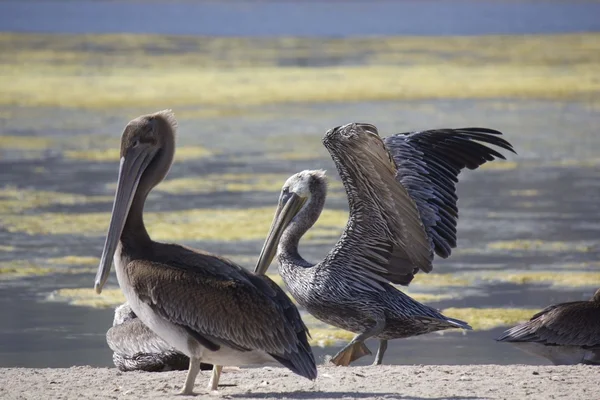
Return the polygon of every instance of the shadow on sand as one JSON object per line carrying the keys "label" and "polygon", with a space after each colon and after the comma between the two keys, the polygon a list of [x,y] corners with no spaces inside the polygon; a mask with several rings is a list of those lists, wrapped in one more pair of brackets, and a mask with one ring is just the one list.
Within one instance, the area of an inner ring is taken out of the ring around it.
{"label": "shadow on sand", "polygon": [[228,396],[233,398],[237,397],[252,398],[277,398],[300,399],[336,399],[351,398],[355,399],[368,398],[395,399],[410,400],[483,400],[487,397],[460,396],[442,397],[422,397],[404,396],[397,393],[385,392],[335,392],[313,391],[295,391],[293,392],[270,392],[234,394]]}

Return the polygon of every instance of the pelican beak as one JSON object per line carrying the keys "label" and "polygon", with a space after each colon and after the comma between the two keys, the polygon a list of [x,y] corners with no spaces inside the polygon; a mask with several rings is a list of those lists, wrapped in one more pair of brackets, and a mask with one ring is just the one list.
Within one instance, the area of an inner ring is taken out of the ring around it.
{"label": "pelican beak", "polygon": [[115,196],[109,228],[100,262],[95,280],[95,290],[97,294],[101,293],[103,287],[109,276],[112,261],[118,244],[134,197],[141,177],[153,157],[152,148],[148,145],[141,144],[131,148],[127,151],[126,155],[121,158],[118,178],[117,189]]}
{"label": "pelican beak", "polygon": [[271,227],[260,254],[254,272],[260,275],[265,274],[272,261],[276,254],[277,248],[282,235],[286,228],[292,220],[302,208],[307,199],[300,196],[294,193],[290,193],[286,200],[282,201],[277,208]]}

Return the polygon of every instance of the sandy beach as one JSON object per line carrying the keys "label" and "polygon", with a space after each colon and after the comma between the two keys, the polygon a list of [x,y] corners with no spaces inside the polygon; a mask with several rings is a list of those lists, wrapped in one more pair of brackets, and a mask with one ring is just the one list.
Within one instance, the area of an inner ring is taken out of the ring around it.
{"label": "sandy beach", "polygon": [[[349,367],[319,367],[319,378],[313,383],[281,368],[253,368],[227,372],[222,375],[219,393],[210,395],[205,388],[211,372],[203,371],[196,381],[196,398],[213,397],[244,399],[338,399],[347,398],[372,399],[598,399],[598,386],[600,382],[600,368],[591,366],[528,366],[518,365],[419,366]],[[146,373],[135,372],[122,373],[115,369],[83,367],[74,367],[66,369],[38,369],[10,368],[0,369],[0,398],[5,399],[164,399],[182,399],[177,393],[184,381],[185,372]]]}

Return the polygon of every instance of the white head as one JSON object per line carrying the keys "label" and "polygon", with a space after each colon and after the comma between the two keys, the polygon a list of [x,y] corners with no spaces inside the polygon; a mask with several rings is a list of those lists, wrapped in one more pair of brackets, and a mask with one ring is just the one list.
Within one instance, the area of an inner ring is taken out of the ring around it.
{"label": "white head", "polygon": [[116,308],[115,310],[113,322],[113,326],[121,325],[123,323],[129,320],[135,319],[137,317],[131,308],[128,303],[124,303]]}
{"label": "white head", "polygon": [[310,198],[311,194],[311,189],[316,185],[326,185],[327,183],[326,171],[322,170],[305,170],[291,176],[286,181],[282,188],[282,196],[288,193],[293,193],[304,199]]}
{"label": "white head", "polygon": [[[322,209],[327,190],[327,180],[324,170],[305,170],[291,176],[285,183],[282,188],[277,209],[272,223],[270,231],[264,244],[255,269],[255,273],[260,274],[264,274],[275,256],[277,251],[278,245],[284,232],[303,208],[307,208],[308,215],[304,214],[304,230],[299,234],[298,239],[317,219]],[[307,207],[311,201],[312,195],[317,193],[320,195],[321,203],[314,203],[312,207]]]}

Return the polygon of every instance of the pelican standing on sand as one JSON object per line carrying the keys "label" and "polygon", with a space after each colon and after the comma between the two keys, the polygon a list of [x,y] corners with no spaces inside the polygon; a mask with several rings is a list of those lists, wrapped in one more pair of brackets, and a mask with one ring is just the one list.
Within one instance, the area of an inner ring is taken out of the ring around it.
{"label": "pelican standing on sand", "polygon": [[357,334],[331,361],[337,365],[347,365],[370,352],[363,342],[369,338],[379,338],[379,346],[374,364],[381,364],[389,339],[403,338],[451,328],[471,329],[467,323],[446,317],[434,309],[415,301],[389,283],[408,285],[419,270],[429,273],[432,269],[433,252],[445,259],[456,245],[457,201],[455,186],[459,172],[465,167],[475,169],[495,157],[504,158],[500,153],[474,140],[514,151],[509,143],[497,136],[500,132],[482,128],[446,129],[400,134],[381,139],[374,125],[351,123],[328,131],[322,141],[330,153],[343,182],[349,201],[349,220],[340,239],[324,260],[315,265],[303,259],[298,252],[299,240],[317,220],[324,206],[326,195],[326,179],[323,171],[304,171],[290,177],[283,187],[273,222],[255,269],[255,273],[264,273],[277,255],[279,271],[291,294],[299,304],[319,320]]}
{"label": "pelican standing on sand", "polygon": [[529,321],[514,327],[506,331],[496,340],[500,342],[508,342],[528,353],[546,358],[556,365],[586,364],[600,365],[600,289],[598,289],[589,301],[578,301],[562,303],[547,307],[533,316]]}
{"label": "pelican standing on sand", "polygon": [[[181,394],[192,394],[195,380],[202,361],[216,365],[243,365],[277,361],[294,372],[309,379],[315,379],[317,374],[314,357],[307,340],[307,331],[295,306],[277,284],[265,276],[257,276],[228,260],[215,255],[174,244],[165,244],[152,241],[146,230],[143,220],[143,209],[146,198],[151,189],[163,180],[171,166],[175,151],[176,120],[170,109],[155,113],[141,116],[129,122],[122,134],[118,183],[109,228],[95,281],[95,291],[100,293],[109,276],[111,265],[114,260],[118,282],[131,308],[141,321],[167,343],[190,358],[189,369]],[[218,371],[210,381],[210,388],[214,390],[218,383]]]}

